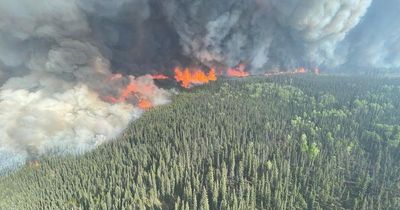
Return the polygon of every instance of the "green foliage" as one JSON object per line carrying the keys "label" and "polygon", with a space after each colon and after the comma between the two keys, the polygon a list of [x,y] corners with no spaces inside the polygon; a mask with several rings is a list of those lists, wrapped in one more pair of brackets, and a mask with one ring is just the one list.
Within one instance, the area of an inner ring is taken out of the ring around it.
{"label": "green foliage", "polygon": [[301,134],[301,138],[300,139],[301,145],[300,147],[302,152],[304,153],[308,151],[309,150],[307,138],[306,134],[302,133],[304,134]]}
{"label": "green foliage", "polygon": [[308,154],[310,159],[315,159],[320,152],[319,148],[318,148],[316,143],[314,141],[311,145],[311,147],[309,149]]}
{"label": "green foliage", "polygon": [[183,93],[176,97],[171,104],[153,109],[131,124],[118,139],[82,156],[42,157],[39,167],[29,165],[0,178],[0,209],[11,210],[50,209],[195,209],[400,209],[400,155],[399,151],[400,137],[400,86],[398,81],[365,78],[284,76],[263,79],[224,80]]}

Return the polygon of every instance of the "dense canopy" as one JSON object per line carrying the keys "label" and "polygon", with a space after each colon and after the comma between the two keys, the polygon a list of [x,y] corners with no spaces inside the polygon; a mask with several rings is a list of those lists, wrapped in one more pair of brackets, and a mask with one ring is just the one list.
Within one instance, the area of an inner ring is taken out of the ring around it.
{"label": "dense canopy", "polygon": [[141,118],[131,123],[122,136],[110,143],[100,146],[92,152],[79,156],[55,157],[47,156],[31,162],[21,169],[0,178],[0,209],[221,209],[400,209],[400,80],[380,79],[306,75],[302,76],[283,76],[268,78],[254,78],[223,80],[179,94],[171,104],[152,109]]}

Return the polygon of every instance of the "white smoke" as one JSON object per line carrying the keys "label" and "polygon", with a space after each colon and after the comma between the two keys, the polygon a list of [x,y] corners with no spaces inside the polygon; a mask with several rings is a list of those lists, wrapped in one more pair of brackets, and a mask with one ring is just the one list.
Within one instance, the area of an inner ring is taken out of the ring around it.
{"label": "white smoke", "polygon": [[25,89],[6,89],[0,92],[0,111],[2,114],[0,118],[0,124],[3,125],[0,131],[0,145],[2,145],[2,149],[17,150],[25,150],[29,147],[34,147],[40,153],[53,149],[60,149],[64,151],[86,150],[91,148],[118,134],[127,124],[131,119],[139,116],[140,110],[135,108],[129,104],[111,104],[104,102],[99,99],[98,95],[90,91],[87,86],[82,84],[74,87],[63,92],[50,93],[43,89],[35,91],[29,91]]}
{"label": "white smoke", "polygon": [[[127,125],[130,121],[136,119],[144,111],[134,105],[138,102],[135,97],[144,98],[156,106],[168,102],[168,93],[154,85],[153,80],[148,76],[126,78],[122,77],[115,80],[109,79],[114,76],[110,69],[109,54],[107,54],[107,47],[98,40],[92,38],[94,34],[85,12],[95,12],[102,9],[102,15],[112,16],[128,2],[136,3],[142,7],[146,5],[146,1],[116,1],[112,3],[106,1],[46,0],[42,1],[26,0],[12,1],[0,0],[0,144],[0,170],[17,165],[34,156],[54,152],[59,154],[74,153],[80,153],[94,148],[98,145],[117,136]],[[105,100],[107,96],[118,97],[122,89],[133,82],[146,89],[135,92],[135,96],[127,102],[112,103]],[[146,11],[137,8],[137,18],[147,18]]]}
{"label": "white smoke", "polygon": [[233,1],[228,0],[222,1],[207,0],[190,2],[179,0],[166,2],[167,14],[176,27],[181,39],[181,43],[186,54],[193,56],[206,63],[222,63],[232,67],[240,62],[246,62],[251,69],[266,70],[273,67],[291,68],[305,65],[324,66],[341,64],[335,57],[336,45],[345,38],[349,31],[357,25],[366,12],[372,0],[312,0],[308,1],[298,0],[261,0],[243,1],[239,0]]}
{"label": "white smoke", "polygon": [[400,24],[398,20],[399,17],[400,5],[398,0],[387,0],[383,1],[375,0],[372,4],[363,22],[358,25],[352,33],[348,35],[342,44],[347,52],[346,61],[345,65],[362,68],[396,69],[399,73],[400,63]]}
{"label": "white smoke", "polygon": [[339,0],[335,1],[327,0],[323,1],[319,0],[307,1],[308,2],[300,1],[287,0],[285,1],[276,1],[276,8],[279,14],[278,19],[281,25],[290,28],[291,36],[298,40],[305,45],[305,60],[313,64],[318,66],[323,64],[327,66],[331,66],[338,65],[334,52],[338,43],[344,39],[351,29],[353,29],[364,15],[371,4],[372,0]]}

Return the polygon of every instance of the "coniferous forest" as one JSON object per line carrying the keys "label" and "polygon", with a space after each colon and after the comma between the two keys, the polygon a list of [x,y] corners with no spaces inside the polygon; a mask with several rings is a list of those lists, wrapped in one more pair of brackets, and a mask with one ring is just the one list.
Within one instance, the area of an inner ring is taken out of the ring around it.
{"label": "coniferous forest", "polygon": [[179,210],[236,209],[352,209],[360,210],[400,209],[400,80],[381,78],[301,75],[264,78],[227,79],[189,90],[182,90],[168,105],[157,107],[147,112],[138,120],[133,122],[118,139],[100,146],[91,152],[78,156],[58,157],[54,156],[39,157],[38,162],[27,164],[22,168],[0,177],[0,209],[9,210],[52,209],[84,210],[127,209],[175,209]]}

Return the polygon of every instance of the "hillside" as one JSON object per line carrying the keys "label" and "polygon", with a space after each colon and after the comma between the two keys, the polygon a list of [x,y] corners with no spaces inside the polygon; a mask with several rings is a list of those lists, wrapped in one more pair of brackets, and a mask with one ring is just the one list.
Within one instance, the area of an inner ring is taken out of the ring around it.
{"label": "hillside", "polygon": [[28,164],[21,169],[0,178],[0,209],[10,210],[51,209],[229,209],[400,209],[400,80],[306,75],[302,76],[283,76],[268,78],[249,78],[237,80],[222,80],[181,93],[174,97],[171,104],[155,108],[145,113],[139,120],[132,122],[120,138],[81,156],[55,157],[42,157],[38,163]]}

